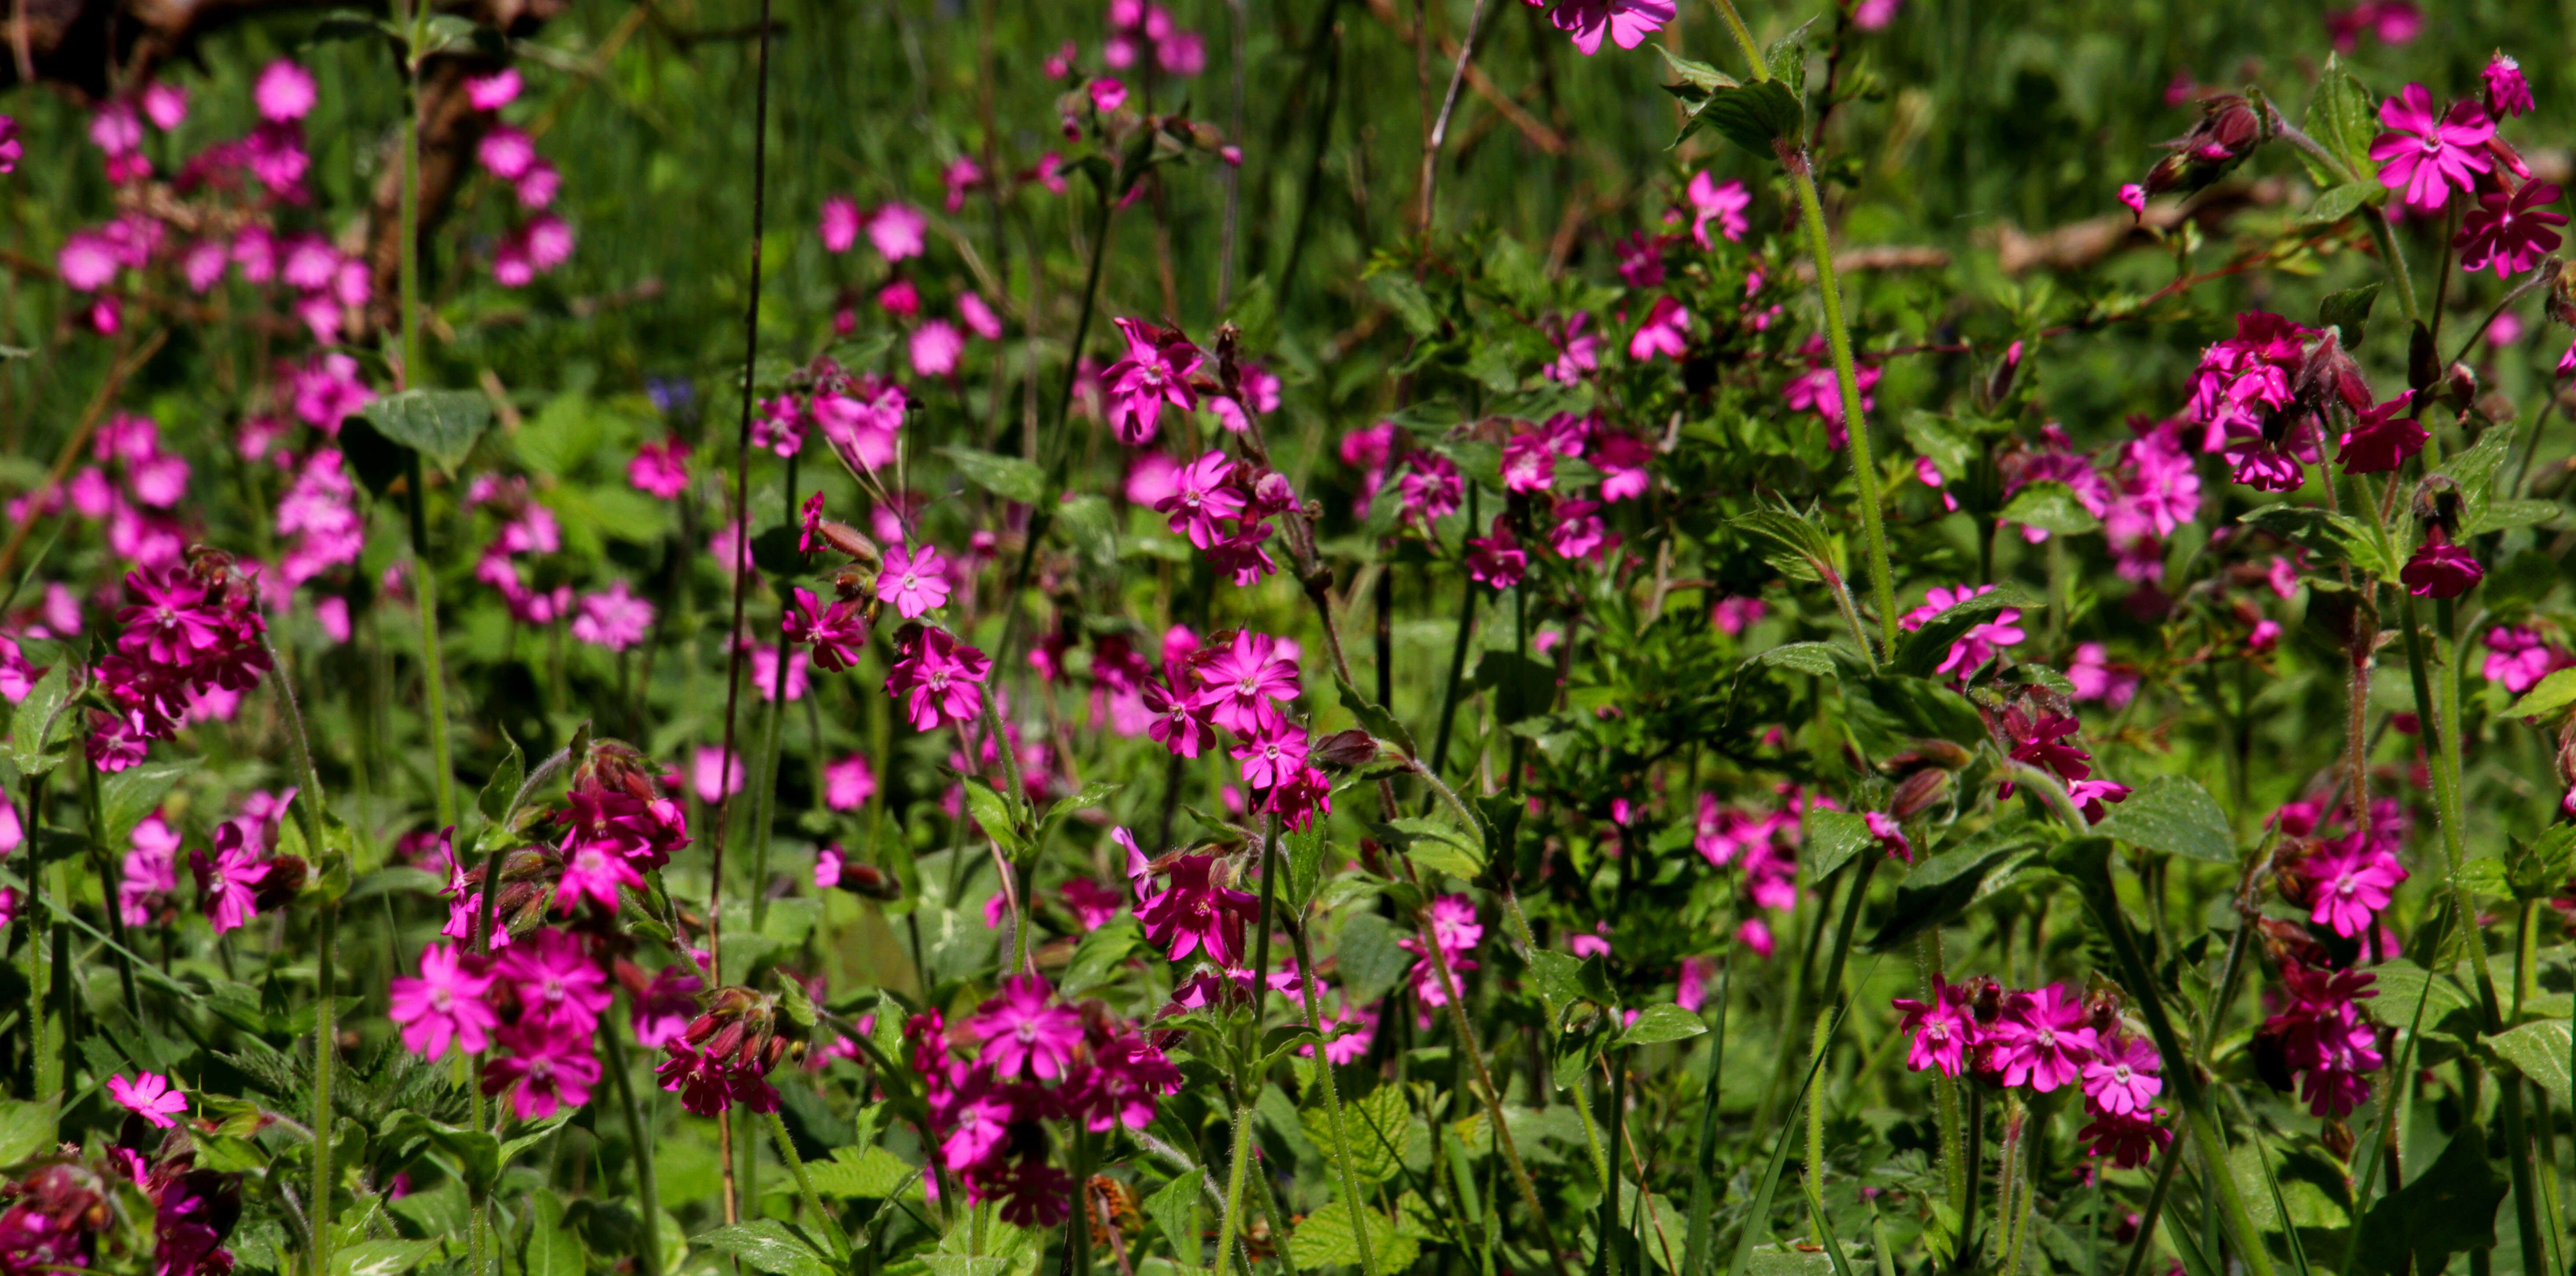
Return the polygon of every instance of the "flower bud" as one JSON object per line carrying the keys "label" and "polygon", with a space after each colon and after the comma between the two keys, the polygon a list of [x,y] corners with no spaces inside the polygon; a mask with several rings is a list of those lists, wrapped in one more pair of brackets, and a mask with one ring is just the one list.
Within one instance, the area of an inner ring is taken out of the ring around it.
{"label": "flower bud", "polygon": [[835,549],[870,567],[879,566],[882,561],[881,551],[870,538],[845,524],[824,519],[816,527],[821,538]]}
{"label": "flower bud", "polygon": [[2357,363],[2341,345],[2339,329],[2329,328],[2299,368],[2292,391],[2296,402],[2310,411],[2322,414],[2330,404],[2339,401],[2351,411],[2358,412],[2372,407],[2373,397],[2366,378]]}
{"label": "flower bud", "polygon": [[1909,821],[1945,800],[1951,788],[1951,772],[1933,767],[1918,770],[1899,783],[1889,805],[1888,814],[1899,821]]}
{"label": "flower bud", "polygon": [[274,911],[286,905],[301,889],[309,874],[309,866],[302,858],[281,854],[269,860],[262,878],[254,890],[254,899],[261,911]]}
{"label": "flower bud", "polygon": [[844,860],[837,885],[842,889],[865,897],[886,901],[901,899],[902,889],[900,881],[873,865]]}
{"label": "flower bud", "polygon": [[1310,759],[1328,770],[1348,770],[1363,766],[1376,759],[1379,752],[1378,742],[1365,730],[1352,729],[1326,735],[1315,741],[1310,750]]}

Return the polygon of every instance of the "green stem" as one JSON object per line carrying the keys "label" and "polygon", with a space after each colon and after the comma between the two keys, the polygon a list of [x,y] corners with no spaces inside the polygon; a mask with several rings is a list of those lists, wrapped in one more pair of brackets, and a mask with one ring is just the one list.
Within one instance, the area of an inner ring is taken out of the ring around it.
{"label": "green stem", "polygon": [[[1886,650],[1894,651],[1898,632],[1890,563],[1874,461],[1861,402],[1849,334],[1832,257],[1829,231],[1814,181],[1812,162],[1800,138],[1779,138],[1773,146],[1796,192],[1809,251],[1817,272],[1817,282],[1851,453],[1855,485],[1873,577],[1873,594]],[[1771,79],[1761,50],[1731,0],[1714,0],[1747,62],[1754,82]]]}
{"label": "green stem", "polygon": [[1606,1052],[1605,1062],[1611,1073],[1607,1096],[1608,1143],[1603,1167],[1603,1195],[1596,1232],[1596,1248],[1593,1269],[1595,1276],[1621,1276],[1622,1269],[1614,1257],[1619,1248],[1620,1227],[1618,1218],[1621,1141],[1624,1130],[1624,1116],[1626,1068],[1622,1050],[1614,1048]]}
{"label": "green stem", "polygon": [[[1835,1006],[1830,1006],[1817,1015],[1811,1035],[1810,1066],[1817,1081],[1809,1087],[1806,1104],[1806,1162],[1804,1167],[1803,1184],[1809,1203],[1821,1219],[1823,1208],[1823,1179],[1825,1160],[1823,1125],[1825,1104],[1822,1089],[1824,1060],[1832,1027],[1837,1017],[1838,1000]],[[1825,1240],[1821,1235],[1817,1239],[1820,1244]]]}
{"label": "green stem", "polygon": [[[1966,1169],[1962,1144],[1960,1088],[1957,1079],[1935,1069],[1939,1148],[1948,1204],[1964,1218]],[[1917,939],[1918,992],[1927,1005],[1936,1002],[1945,973],[1938,927],[1928,927]]]}
{"label": "green stem", "polygon": [[333,1080],[335,1069],[334,949],[337,903],[326,897],[319,906],[312,1136],[313,1140],[312,1193],[309,1211],[314,1276],[330,1276],[331,1199],[335,1181],[332,1153]]}
{"label": "green stem", "polygon": [[[1251,1143],[1253,1110],[1247,1101],[1238,1104],[1232,1123],[1232,1144],[1228,1174],[1223,1203],[1224,1211],[1219,1223],[1217,1247],[1211,1258],[1212,1270],[1229,1270],[1235,1261],[1234,1248],[1242,1216],[1242,1197]],[[1361,1211],[1361,1203],[1354,1198],[1350,1207],[1355,1216]]]}
{"label": "green stem", "polygon": [[2178,1141],[2166,1145],[2162,1154],[2157,1175],[2146,1206],[2141,1212],[2137,1232],[2128,1262],[2124,1270],[2126,1276],[2142,1276],[2144,1265],[2162,1210],[2179,1163],[2182,1144]]}
{"label": "green stem", "polygon": [[600,1031],[608,1069],[617,1092],[634,1162],[639,1202],[643,1219],[637,1257],[640,1276],[661,1276],[658,1186],[654,1165],[652,1140],[648,1135],[634,1089],[624,1045],[611,1020],[602,1019]]}
{"label": "green stem", "polygon": [[[851,1251],[851,1243],[837,1216],[823,1205],[779,1112],[775,1108],[766,1114],[767,1123],[780,1157],[796,1182],[806,1208],[816,1215],[833,1245],[832,1258],[845,1263]],[[1077,1180],[1077,1197],[1082,1188]]]}
{"label": "green stem", "polygon": [[[789,636],[783,624],[774,641],[774,674],[760,747],[759,767],[755,774],[759,789],[751,796],[750,825],[746,830],[752,858],[752,925],[756,932],[765,921],[769,889],[768,857],[774,818],[784,714],[788,703],[792,648]],[[790,454],[785,463],[785,508],[791,521],[797,517],[798,454]],[[822,759],[818,753],[813,763],[819,768]]]}
{"label": "green stem", "polygon": [[1703,1086],[1702,1108],[1689,1197],[1684,1259],[1681,1276],[1703,1276],[1711,1247],[1711,1217],[1715,1202],[1714,1186],[1719,1096],[1725,1053],[1732,961],[1731,953],[1720,975],[1720,985],[1716,996],[1717,1016],[1710,1046],[1710,1056]]}
{"label": "green stem", "polygon": [[427,544],[424,471],[420,456],[415,452],[409,456],[408,516],[413,556],[413,584],[419,621],[426,724],[431,747],[436,811],[440,826],[454,826],[457,817],[444,686],[443,662],[438,627],[438,606],[434,572]]}
{"label": "green stem", "polygon": [[118,969],[127,1010],[137,1026],[141,1027],[142,1015],[132,962],[126,951],[128,942],[122,907],[117,898],[116,876],[110,870],[110,852],[105,840],[105,827],[96,767],[81,766],[85,782],[85,800],[93,867],[100,880],[102,905],[118,947]]}
{"label": "green stem", "polygon": [[1319,1038],[1314,1062],[1316,1074],[1326,1096],[1329,1131],[1344,1198],[1348,1202],[1362,1276],[1377,1276],[1376,1262],[1367,1235],[1363,1202],[1348,1139],[1338,1087],[1329,1056],[1320,1039],[1325,1035],[1320,1010],[1320,990],[1316,980],[1303,917],[1290,926],[1290,938],[1296,950],[1310,1030]]}
{"label": "green stem", "polygon": [[2411,324],[2419,318],[2418,302],[2409,267],[2395,242],[2389,224],[2380,209],[2364,206],[2362,216],[2396,287],[2397,298],[2403,317]]}

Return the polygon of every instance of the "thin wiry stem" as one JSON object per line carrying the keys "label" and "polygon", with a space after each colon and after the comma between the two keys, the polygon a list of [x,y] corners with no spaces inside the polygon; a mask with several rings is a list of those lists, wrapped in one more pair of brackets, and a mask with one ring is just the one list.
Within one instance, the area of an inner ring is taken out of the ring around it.
{"label": "thin wiry stem", "polygon": [[[1462,43],[1437,117],[1427,136],[1422,156],[1419,183],[1421,191],[1419,219],[1428,244],[1436,206],[1437,164],[1481,30],[1487,0],[1477,0],[1470,14],[1466,37]],[[1417,29],[1416,36],[1428,48],[1429,32]]]}

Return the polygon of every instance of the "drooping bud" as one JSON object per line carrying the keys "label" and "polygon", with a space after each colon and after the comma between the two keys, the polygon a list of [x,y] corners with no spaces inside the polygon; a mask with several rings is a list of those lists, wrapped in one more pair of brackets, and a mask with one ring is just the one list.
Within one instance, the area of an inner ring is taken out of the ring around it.
{"label": "drooping bud", "polygon": [[1310,757],[1324,769],[1345,771],[1366,765],[1375,760],[1379,752],[1378,742],[1366,730],[1352,729],[1326,735],[1315,741],[1310,750]]}
{"label": "drooping bud", "polygon": [[1928,767],[1914,772],[1898,785],[1889,805],[1888,814],[1900,821],[1908,821],[1945,800],[1951,788],[1952,772],[1936,767]]}
{"label": "drooping bud", "polygon": [[2322,416],[2327,407],[2338,401],[2350,411],[2359,412],[2372,407],[2372,392],[2359,365],[2342,346],[2339,328],[2328,328],[2300,367],[2293,385],[2294,398],[2299,405]]}

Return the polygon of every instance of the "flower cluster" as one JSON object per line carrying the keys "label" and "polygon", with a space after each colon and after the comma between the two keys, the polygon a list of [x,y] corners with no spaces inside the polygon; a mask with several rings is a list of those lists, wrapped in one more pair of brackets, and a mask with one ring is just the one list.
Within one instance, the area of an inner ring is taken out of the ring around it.
{"label": "flower cluster", "polygon": [[[1803,828],[1804,814],[1810,805],[1832,806],[1829,800],[1809,798],[1796,789],[1783,786],[1784,805],[1757,813],[1721,804],[1715,793],[1701,793],[1694,826],[1693,846],[1714,868],[1737,868],[1744,876],[1746,899],[1756,908],[1780,914],[1797,907],[1797,847]],[[1769,958],[1777,944],[1767,919],[1758,915],[1748,917],[1739,925],[1735,939],[1760,956]]]}
{"label": "flower cluster", "polygon": [[1295,644],[1246,629],[1212,638],[1206,646],[1166,641],[1164,678],[1143,687],[1143,704],[1156,715],[1147,733],[1181,758],[1195,758],[1216,744],[1218,727],[1232,732],[1239,742],[1229,750],[1258,810],[1281,816],[1291,829],[1305,830],[1317,814],[1331,812],[1331,783],[1311,758],[1309,734],[1282,710],[1301,694]]}
{"label": "flower cluster", "polygon": [[99,660],[92,674],[115,710],[93,712],[87,754],[99,772],[121,771],[143,761],[152,740],[169,739],[200,698],[217,691],[237,696],[255,686],[271,664],[263,644],[266,625],[256,606],[255,569],[236,569],[228,554],[200,548],[183,568],[131,572],[125,580],[126,606],[117,613],[120,630],[114,651]]}
{"label": "flower cluster", "polygon": [[2372,1094],[2369,1076],[2384,1065],[2375,1028],[2368,1024],[2356,1002],[2376,995],[2370,972],[2329,969],[2310,964],[2311,957],[2297,941],[2279,945],[2280,932],[2267,929],[2267,939],[2274,940],[2288,1005],[2264,1021],[2255,1038],[2255,1061],[2265,1080],[2277,1090],[2289,1091],[2294,1079],[2301,1098],[2314,1116],[2338,1118],[2345,1116]]}
{"label": "flower cluster", "polygon": [[618,910],[618,889],[642,890],[641,873],[661,868],[674,852],[690,844],[685,811],[637,751],[616,742],[598,742],[577,769],[563,809],[555,819],[565,832],[556,848],[564,866],[555,891],[555,909],[570,915],[585,898],[612,914]]}
{"label": "flower cluster", "polygon": [[441,1058],[452,1048],[470,1054],[496,1049],[484,1065],[480,1084],[487,1095],[509,1094],[518,1120],[535,1120],[586,1103],[602,1072],[592,1050],[600,1014],[614,997],[589,941],[572,932],[541,927],[492,957],[440,943],[424,948],[418,977],[398,977],[391,982],[389,1015],[400,1028],[406,1047],[427,1059]]}
{"label": "flower cluster", "polygon": [[0,1213],[0,1271],[14,1275],[56,1270],[95,1270],[101,1249],[118,1250],[128,1243],[111,1236],[124,1213],[117,1200],[125,1188],[139,1194],[151,1205],[150,1263],[155,1276],[230,1276],[236,1260],[224,1243],[242,1214],[241,1174],[196,1168],[196,1139],[172,1118],[186,1109],[186,1097],[165,1077],[146,1073],[130,1080],[119,1074],[107,1080],[109,1096],[130,1112],[115,1138],[93,1162],[64,1156],[39,1162],[20,1179],[0,1184],[0,1199],[9,1203]]}
{"label": "flower cluster", "polygon": [[1153,1121],[1160,1099],[1179,1092],[1182,1076],[1149,1038],[1096,1002],[1064,1005],[1043,977],[1017,974],[953,1033],[936,1009],[912,1017],[903,1028],[913,1069],[922,1078],[928,1109],[927,1136],[936,1146],[936,1166],[963,1182],[970,1201],[999,1200],[1002,1219],[1026,1228],[1062,1224],[1073,1204],[1074,1179],[1048,1160],[1050,1122],[1078,1122],[1093,1133],[1143,1129]]}
{"label": "flower cluster", "polygon": [[2160,1056],[2152,1043],[2122,1020],[2116,1000],[2107,992],[2083,999],[2061,983],[2026,992],[2006,989],[1986,978],[1953,985],[1935,974],[1929,1000],[1895,998],[1891,1005],[1903,1015],[1898,1031],[1913,1033],[1907,1066],[1955,1078],[1970,1073],[1983,1083],[2044,1094],[2079,1083],[2090,1122],[2078,1133],[2093,1155],[2108,1158],[2119,1168],[2135,1168],[2173,1139],[2173,1131],[2157,1123],[2165,1113],[2153,1105],[2162,1088]]}

